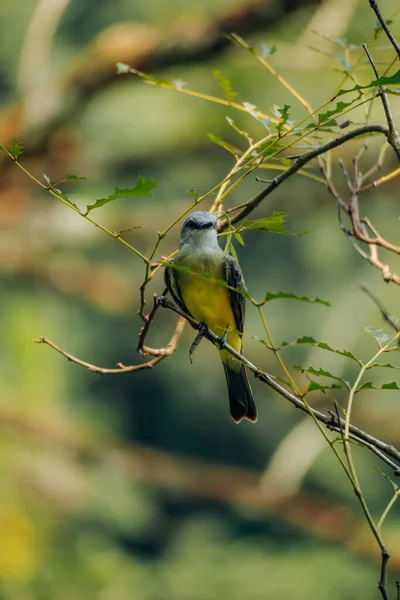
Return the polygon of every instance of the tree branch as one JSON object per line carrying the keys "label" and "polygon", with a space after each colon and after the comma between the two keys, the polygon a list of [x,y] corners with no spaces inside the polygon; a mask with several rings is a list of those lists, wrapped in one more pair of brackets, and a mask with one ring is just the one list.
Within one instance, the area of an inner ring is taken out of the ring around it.
{"label": "tree branch", "polygon": [[[346,424],[344,419],[339,420],[334,415],[322,413],[313,408],[309,407],[298,397],[293,394],[282,386],[270,375],[266,373],[253,364],[245,357],[227,344],[223,347],[238,360],[244,364],[248,369],[254,373],[255,377],[275,390],[297,408],[308,414],[312,412],[316,419],[322,423],[329,429],[340,433]],[[400,451],[390,445],[375,438],[366,432],[350,424],[349,433],[349,437],[356,442],[362,444],[371,449],[371,445],[381,453],[379,454],[375,453],[393,469],[395,474],[400,476]],[[173,311],[182,317],[184,317],[194,329],[199,329],[199,323],[190,316],[186,314],[165,297],[160,297],[159,300],[160,305]],[[205,338],[214,343],[221,341],[218,336],[207,328],[204,333]],[[386,457],[394,459],[396,463]]]}

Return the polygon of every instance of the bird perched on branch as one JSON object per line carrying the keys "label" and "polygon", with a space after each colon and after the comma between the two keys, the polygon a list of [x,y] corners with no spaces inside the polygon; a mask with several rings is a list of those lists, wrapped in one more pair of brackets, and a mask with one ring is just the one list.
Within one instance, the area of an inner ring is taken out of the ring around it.
{"label": "bird perched on branch", "polygon": [[257,419],[257,411],[244,365],[224,348],[225,342],[241,354],[242,338],[245,316],[245,297],[239,292],[246,290],[244,280],[240,266],[232,256],[225,254],[218,244],[217,233],[217,218],[212,214],[200,211],[188,215],[183,225],[180,238],[180,249],[175,258],[165,269],[165,282],[174,300],[182,310],[201,324],[199,333],[201,337],[201,328],[205,325],[220,338],[220,356],[224,367],[228,389],[231,416],[237,424],[244,418],[254,423]]}

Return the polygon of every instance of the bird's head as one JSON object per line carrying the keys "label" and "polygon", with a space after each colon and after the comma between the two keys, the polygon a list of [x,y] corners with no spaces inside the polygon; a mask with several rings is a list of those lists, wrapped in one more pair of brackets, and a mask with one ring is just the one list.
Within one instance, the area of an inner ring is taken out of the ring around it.
{"label": "bird's head", "polygon": [[188,244],[216,246],[217,242],[217,219],[214,215],[204,211],[198,211],[191,214],[185,219],[181,232],[181,245]]}

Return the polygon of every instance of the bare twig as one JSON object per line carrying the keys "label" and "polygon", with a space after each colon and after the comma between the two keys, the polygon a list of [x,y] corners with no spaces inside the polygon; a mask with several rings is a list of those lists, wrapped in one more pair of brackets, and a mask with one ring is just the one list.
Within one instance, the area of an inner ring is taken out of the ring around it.
{"label": "bare twig", "polygon": [[379,590],[381,593],[383,600],[390,600],[386,587],[386,582],[387,566],[388,560],[389,562],[390,555],[385,546],[381,550],[381,569],[380,578],[378,586]]}
{"label": "bare twig", "polygon": [[[389,132],[388,128],[382,125],[365,125],[340,136],[318,147],[300,155],[288,169],[275,177],[269,185],[261,192],[246,202],[241,210],[231,217],[231,223],[235,223],[247,216],[268,196],[287,179],[297,172],[308,163],[315,158],[335,148],[339,147],[347,142],[360,136],[372,133],[378,133],[383,134],[396,153],[400,160],[400,149],[394,146],[389,137]],[[222,230],[226,228],[228,224],[226,220],[222,220],[218,229]]]}
{"label": "bare twig", "polygon": [[385,32],[389,40],[393,46],[400,60],[400,46],[397,42],[390,30],[386,22],[381,13],[376,0],[369,0],[370,6],[375,13],[380,24],[382,28]]}
{"label": "bare twig", "polygon": [[47,338],[43,336],[33,340],[36,343],[43,343],[49,346],[58,352],[70,361],[98,374],[117,374],[133,372],[152,368],[157,364],[170,355],[176,350],[177,344],[182,333],[185,324],[185,320],[181,316],[178,320],[173,334],[168,344],[163,348],[154,349],[143,345],[159,305],[157,301],[157,297],[155,294],[152,311],[146,317],[146,321],[140,332],[137,350],[144,356],[152,355],[154,358],[142,364],[125,366],[123,363],[117,363],[116,368],[105,368],[86,362],[63,350],[58,346]]}

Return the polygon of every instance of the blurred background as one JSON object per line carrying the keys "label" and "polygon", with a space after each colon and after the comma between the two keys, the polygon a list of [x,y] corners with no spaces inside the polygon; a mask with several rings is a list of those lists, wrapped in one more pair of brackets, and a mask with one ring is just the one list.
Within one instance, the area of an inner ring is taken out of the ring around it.
{"label": "blurred background", "polygon": [[[138,288],[144,277],[144,265],[129,251],[42,190],[3,156],[0,161],[0,594],[1,600],[158,600],[259,599],[272,598],[376,599],[380,557],[350,486],[316,427],[282,398],[256,381],[252,384],[259,409],[259,422],[235,426],[230,417],[223,371],[210,344],[202,342],[191,366],[187,353],[194,334],[186,328],[175,354],[153,369],[130,374],[100,376],[71,363],[47,346],[31,343],[42,334],[79,358],[104,367],[142,362],[135,349],[140,328]],[[70,173],[88,179],[69,183],[62,189],[81,207],[120,188],[133,187],[138,173],[159,183],[153,198],[124,198],[97,211],[94,217],[114,231],[140,226],[125,238],[148,256],[160,231],[193,202],[188,189],[203,194],[223,179],[233,165],[231,156],[207,138],[209,132],[239,146],[243,142],[227,124],[226,115],[255,136],[263,135],[260,124],[230,108],[145,84],[134,77],[116,76],[115,62],[121,61],[165,79],[185,81],[188,88],[222,97],[211,71],[218,69],[230,80],[240,102],[249,102],[266,111],[285,103],[292,106],[291,118],[304,117],[304,108],[247,54],[223,38],[223,33],[237,32],[254,45],[277,45],[270,62],[316,107],[327,100],[343,78],[343,70],[358,57],[360,44],[367,41],[379,68],[395,56],[384,37],[374,40],[375,18],[366,0],[285,1],[207,0],[200,2],[148,0],[42,0],[2,1],[0,73],[0,143],[7,146],[14,137],[24,142],[23,165],[40,179],[43,172],[55,181]],[[367,285],[393,314],[398,314],[399,291],[357,255],[338,227],[335,205],[322,184],[297,174],[270,196],[253,216],[266,216],[274,210],[288,212],[288,230],[309,233],[299,238],[254,231],[243,234],[245,246],[236,246],[250,293],[259,299],[267,292],[290,292],[326,299],[332,308],[280,299],[267,304],[265,312],[275,343],[307,335],[370,359],[376,347],[364,327],[383,327],[378,310],[358,286]],[[398,394],[367,391],[355,399],[354,423],[389,443],[400,446]],[[398,244],[398,178],[362,196],[360,206],[387,238]],[[392,496],[392,487],[377,469],[378,459],[363,449],[353,449],[360,480],[374,516],[378,518]],[[358,369],[342,357],[309,347],[286,350],[287,365],[322,367],[353,381]],[[249,305],[244,343],[247,357],[268,372],[282,376],[275,359],[254,337],[264,338],[257,311]],[[395,504],[382,530],[392,558],[390,581],[400,574],[400,512]],[[167,345],[176,323],[175,314],[160,310],[147,343],[154,347]],[[231,194],[227,207],[244,201],[261,189],[251,176]],[[380,0],[381,9],[399,38],[400,21],[397,0]],[[383,140],[371,138],[361,169],[375,164]],[[157,260],[176,249],[180,232],[177,225],[163,242]],[[360,140],[333,154],[348,164],[361,145]],[[160,276],[147,288],[147,304],[164,287]],[[373,79],[369,65],[362,63],[357,74],[363,83]],[[371,122],[384,122],[380,104],[374,103]],[[395,168],[395,158],[387,151],[382,174]],[[379,381],[393,381],[397,374],[380,369]],[[400,128],[400,103],[391,101],[395,120]],[[362,108],[349,117],[356,123],[366,119]],[[334,182],[345,193],[346,185],[339,171]],[[321,398],[314,392],[313,403],[321,407]]]}

